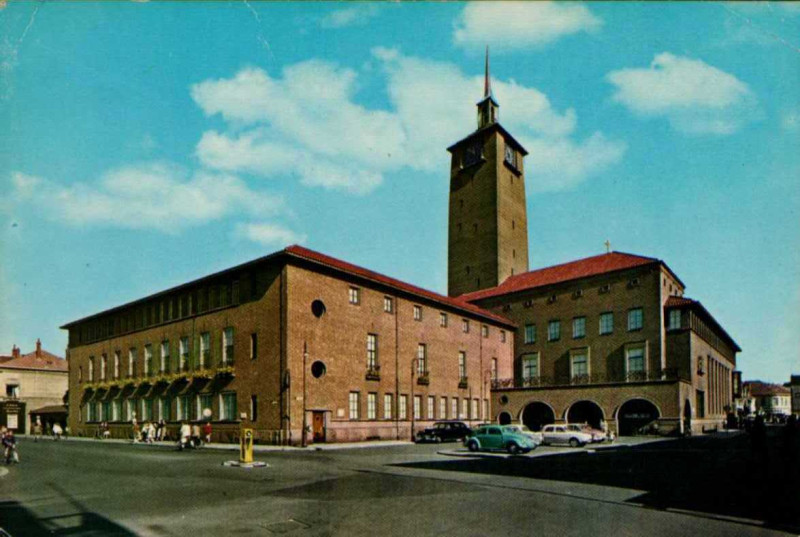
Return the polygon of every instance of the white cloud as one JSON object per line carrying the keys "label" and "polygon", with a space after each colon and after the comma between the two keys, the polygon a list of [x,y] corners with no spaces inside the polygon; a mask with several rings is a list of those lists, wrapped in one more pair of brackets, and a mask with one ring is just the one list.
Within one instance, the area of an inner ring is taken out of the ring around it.
{"label": "white cloud", "polygon": [[378,6],[374,4],[358,4],[350,7],[336,10],[327,15],[321,19],[320,24],[323,28],[339,28],[351,26],[364,25],[378,13]]}
{"label": "white cloud", "polygon": [[678,131],[690,133],[730,134],[738,130],[741,126],[757,117],[758,109],[756,99],[747,85],[734,76],[699,60],[678,56],[666,52],[656,55],[648,68],[629,68],[610,72],[607,76],[608,81],[615,86],[614,100],[622,104],[636,114],[646,117],[666,117]]}
{"label": "white cloud", "polygon": [[258,243],[265,246],[280,247],[284,247],[288,245],[305,242],[307,237],[303,234],[299,234],[289,229],[279,225],[269,223],[257,222],[251,223],[241,223],[236,226],[234,230],[234,236]]}
{"label": "white cloud", "polygon": [[12,173],[13,195],[16,203],[36,206],[41,214],[72,225],[104,225],[133,229],[150,229],[166,232],[174,232],[184,228],[234,216],[263,216],[279,213],[284,205],[281,199],[266,193],[250,189],[244,181],[232,175],[200,171],[190,176],[178,167],[163,163],[151,163],[120,168],[107,173],[97,182],[77,182],[67,185],[17,172]]}
{"label": "white cloud", "polygon": [[[449,160],[444,149],[476,128],[474,104],[482,94],[482,76],[467,76],[453,64],[408,57],[393,49],[375,48],[372,56],[385,76],[390,106],[387,110],[370,109],[356,102],[357,72],[314,59],[284,68],[281,78],[273,77],[261,69],[245,68],[229,79],[207,80],[192,86],[192,97],[207,115],[221,115],[230,127],[222,132],[213,129],[204,133],[196,148],[197,157],[207,167],[232,173],[243,172],[274,178],[297,176],[303,184],[365,195],[382,183],[384,174],[404,169],[435,173],[447,168]],[[501,123],[522,140],[534,140],[539,151],[531,152],[533,180],[544,176],[542,183],[559,189],[559,176],[567,187],[621,158],[624,146],[601,137],[578,143],[571,138],[578,122],[575,110],[557,111],[544,93],[511,80],[493,80],[494,91],[501,104]],[[591,160],[598,166],[580,168],[577,161]],[[546,159],[551,165],[539,167],[536,159]],[[571,172],[555,171],[559,162]],[[592,151],[600,151],[603,157],[592,158]]]}
{"label": "white cloud", "polygon": [[453,39],[456,44],[467,47],[482,47],[488,43],[496,50],[541,46],[555,41],[562,37],[584,31],[593,31],[602,27],[602,20],[598,18],[584,5],[576,3],[534,2],[472,2],[467,4],[455,24]]}

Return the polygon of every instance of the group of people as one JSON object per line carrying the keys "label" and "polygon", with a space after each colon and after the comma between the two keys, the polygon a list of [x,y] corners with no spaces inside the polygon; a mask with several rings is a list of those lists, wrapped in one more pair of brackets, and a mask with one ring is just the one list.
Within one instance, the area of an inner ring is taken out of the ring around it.
{"label": "group of people", "polygon": [[[42,437],[45,428],[42,423],[40,418],[37,416],[36,420],[32,427],[32,434],[34,438],[34,442],[38,442],[38,440]],[[64,434],[64,430],[62,426],[57,422],[52,424],[50,432],[54,440],[60,440]]]}
{"label": "group of people", "polygon": [[0,445],[2,445],[4,452],[3,457],[5,464],[19,463],[19,457],[16,445],[16,439],[14,435],[14,431],[3,426],[0,429]]}
{"label": "group of people", "polygon": [[195,448],[201,447],[205,443],[211,443],[212,427],[210,422],[206,422],[201,428],[197,423],[191,425],[187,422],[182,422],[179,432],[179,439],[178,446],[180,450],[188,447]]}
{"label": "group of people", "polygon": [[166,423],[164,419],[162,419],[157,422],[147,421],[140,427],[135,418],[132,420],[133,430],[133,441],[151,444],[157,441],[162,441],[167,439],[168,433],[167,435]]}

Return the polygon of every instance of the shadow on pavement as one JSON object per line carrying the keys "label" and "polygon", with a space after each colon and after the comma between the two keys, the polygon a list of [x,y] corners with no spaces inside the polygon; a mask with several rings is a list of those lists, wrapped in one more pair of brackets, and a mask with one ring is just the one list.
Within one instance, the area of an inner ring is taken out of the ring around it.
{"label": "shadow on pavement", "polygon": [[403,467],[489,474],[582,483],[647,491],[629,502],[659,509],[679,509],[729,517],[752,519],[764,522],[768,528],[797,530],[800,526],[800,497],[797,486],[800,481],[798,443],[776,428],[770,431],[765,442],[753,442],[749,435],[696,437],[602,450],[541,457],[480,458],[398,464]]}

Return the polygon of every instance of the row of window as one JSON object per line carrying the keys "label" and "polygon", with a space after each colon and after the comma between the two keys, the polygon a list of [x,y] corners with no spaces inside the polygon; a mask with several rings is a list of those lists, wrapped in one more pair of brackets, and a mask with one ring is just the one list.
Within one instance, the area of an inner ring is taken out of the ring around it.
{"label": "row of window", "polygon": [[[351,305],[361,305],[361,288],[350,286],[348,292],[348,300]],[[385,313],[394,313],[394,297],[384,296],[383,307]],[[413,319],[416,321],[422,321],[423,317],[423,309],[421,305],[413,305]],[[446,328],[449,324],[449,318],[447,313],[443,312],[439,312],[439,326]],[[470,320],[462,318],[461,325],[462,333],[470,333]],[[481,325],[481,334],[484,338],[488,338],[490,330],[488,325]],[[499,330],[501,342],[506,342],[506,334],[504,330]]]}
{"label": "row of window", "polygon": [[[433,395],[429,395],[424,398],[426,402],[425,411],[423,416],[423,395],[414,395],[412,410],[414,419],[469,419],[473,420],[482,419],[488,419],[488,400],[483,400],[482,412],[479,416],[480,398],[463,398],[442,396],[438,397],[438,408],[436,403],[437,397]],[[394,393],[384,393],[382,410],[378,408],[379,398],[377,392],[368,392],[366,400],[366,420],[373,420],[381,419],[386,420],[395,419],[395,411],[399,420],[408,420],[408,395],[401,394],[397,402],[397,410],[394,406]],[[361,420],[362,410],[361,392],[353,391],[349,393],[349,420]]]}
{"label": "row of window", "polygon": [[[380,367],[379,363],[378,348],[378,334],[368,333],[366,341],[366,366],[368,371],[377,371]],[[416,364],[416,373],[420,376],[428,375],[429,371],[428,366],[428,351],[427,344],[423,343],[419,343],[415,360]],[[465,351],[458,351],[458,356],[459,378],[463,380],[467,378],[467,356]],[[496,374],[497,358],[492,358],[492,367]]]}
{"label": "row of window", "polygon": [[[123,372],[121,368],[125,367],[128,378],[137,377],[137,350],[134,346],[128,349],[127,364],[122,364],[120,351],[114,351],[109,372],[109,362],[107,354],[101,354],[98,365],[94,356],[89,356],[88,367],[88,381],[92,382],[96,380],[104,381],[109,377],[119,379]],[[176,371],[184,371],[210,368],[212,364],[211,355],[211,332],[203,332],[198,337],[198,351],[196,355],[192,353],[190,337],[186,336],[179,338],[177,365]],[[145,344],[143,348],[142,375],[149,376],[157,373],[169,373],[173,364],[171,360],[171,347],[169,339],[160,342],[158,364],[154,364],[154,354],[152,344]],[[220,366],[233,366],[234,354],[234,328],[226,327],[221,334],[221,347]],[[250,338],[250,359],[257,359],[257,334],[253,333]],[[78,383],[83,381],[83,369],[81,365],[78,371]]]}
{"label": "row of window", "polygon": [[[116,400],[87,403],[81,410],[81,418],[85,417],[85,422],[129,422],[135,419],[140,423],[154,420],[175,421],[194,420],[233,421],[239,418],[237,408],[237,397],[235,391],[216,394],[218,400],[216,416],[214,412],[214,394],[185,395],[173,398],[168,397]],[[253,395],[251,399],[250,420],[257,421],[258,405],[257,396]]]}
{"label": "row of window", "polygon": [[[646,346],[643,342],[625,346],[625,355],[626,373],[630,375],[639,373],[643,374],[647,371],[646,354]],[[570,351],[570,377],[584,377],[591,374],[588,348],[581,348]],[[525,353],[521,357],[521,369],[523,381],[529,381],[541,377],[541,352]]]}
{"label": "row of window", "polygon": [[[640,306],[629,310],[627,314],[627,329],[629,332],[643,329],[643,310]],[[600,314],[598,321],[599,335],[607,335],[613,333],[614,327],[614,312],[605,312]],[[586,316],[574,317],[572,323],[572,339],[580,339],[586,337]],[[561,340],[561,320],[557,319],[548,322],[547,331],[547,340],[551,342]],[[537,342],[537,335],[536,324],[529,323],[524,326],[523,340],[525,344],[532,344]]]}

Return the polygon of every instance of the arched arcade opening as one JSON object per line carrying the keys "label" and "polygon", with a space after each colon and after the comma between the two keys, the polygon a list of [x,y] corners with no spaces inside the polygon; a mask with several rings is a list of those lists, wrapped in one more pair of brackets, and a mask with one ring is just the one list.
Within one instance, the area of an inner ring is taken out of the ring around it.
{"label": "arched arcade opening", "polygon": [[566,417],[568,423],[587,423],[594,428],[601,429],[601,423],[604,419],[604,414],[602,408],[597,404],[592,401],[585,400],[573,403],[568,410]]}
{"label": "arched arcade opening", "polygon": [[639,434],[645,434],[651,431],[654,423],[659,419],[660,413],[657,407],[651,402],[645,399],[638,398],[628,400],[620,406],[617,415],[617,423],[619,435],[628,436]]}
{"label": "arched arcade opening", "polygon": [[550,406],[542,402],[531,402],[523,410],[521,417],[522,423],[533,431],[540,431],[544,425],[550,424],[555,422],[555,414]]}

